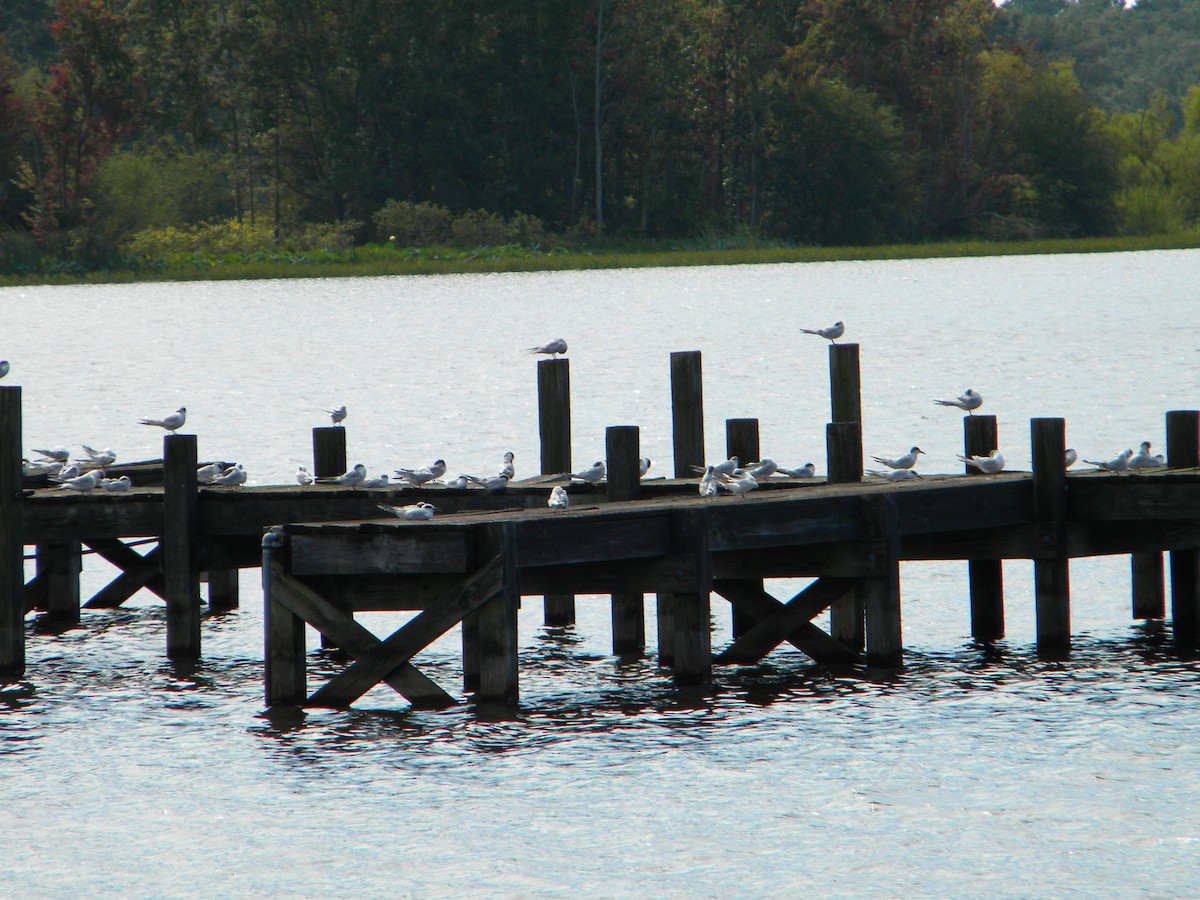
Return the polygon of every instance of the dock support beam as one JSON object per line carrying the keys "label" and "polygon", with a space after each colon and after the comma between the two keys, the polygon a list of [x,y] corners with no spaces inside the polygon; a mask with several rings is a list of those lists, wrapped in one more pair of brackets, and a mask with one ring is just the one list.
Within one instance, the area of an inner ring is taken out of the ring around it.
{"label": "dock support beam", "polygon": [[38,544],[36,552],[36,568],[37,578],[44,579],[46,592],[45,610],[48,618],[56,624],[72,625],[80,622],[80,575],[82,568],[82,546],[79,540],[63,540]]}
{"label": "dock support beam", "polygon": [[[572,472],[571,414],[569,360],[556,358],[538,361],[537,378],[541,474],[546,475]],[[573,594],[549,594],[544,596],[544,624],[553,627],[572,626],[576,621],[575,598]]]}
{"label": "dock support beam", "polygon": [[[861,424],[857,421],[828,423],[826,427],[827,461],[827,483],[857,483],[862,481],[862,451]],[[830,605],[830,634],[838,642],[855,651],[862,651],[865,646],[865,610],[866,596],[861,585]]]}
{"label": "dock support beam", "polygon": [[479,607],[475,621],[478,657],[478,687],[475,697],[477,704],[495,703],[514,706],[519,702],[518,649],[518,612],[520,604],[519,574],[516,566],[514,526],[508,524],[495,529],[486,542],[487,548],[480,554],[486,559],[493,551],[503,556],[503,587],[499,594]]}
{"label": "dock support beam", "polygon": [[[636,426],[611,426],[606,429],[606,445],[608,496],[609,501],[637,500],[640,495],[640,429]],[[645,618],[644,593],[615,593],[611,596],[613,648],[614,655],[640,656],[645,650]]]}
{"label": "dock support beam", "polygon": [[[1170,552],[1170,574],[1173,629],[1176,642],[1181,646],[1191,648],[1200,643],[1200,548],[1191,548]],[[1200,465],[1200,411],[1169,411],[1166,416],[1167,448],[1167,464],[1171,469],[1194,468]]]}
{"label": "dock support beam", "polygon": [[21,464],[22,450],[21,387],[17,386],[0,386],[0,680],[18,680],[25,674],[25,597],[22,493],[23,481]]}
{"label": "dock support beam", "polygon": [[[1002,639],[1005,633],[1003,589],[1003,568],[1001,560],[968,560],[968,566],[972,637],[981,642],[991,642]],[[964,430],[964,456],[987,456],[998,447],[997,417],[969,415],[963,418]],[[979,470],[966,466],[966,474],[983,475]]]}
{"label": "dock support beam", "polygon": [[[726,448],[727,458],[737,456],[743,466],[761,460],[759,419],[755,418],[735,418],[726,420]],[[735,640],[748,632],[757,622],[743,609],[733,604],[732,609],[732,635]],[[762,578],[747,579],[748,587],[762,591],[764,584]]]}
{"label": "dock support beam", "polygon": [[195,660],[201,653],[200,612],[201,601],[198,574],[199,507],[197,485],[197,440],[195,435],[170,434],[164,438],[163,570],[167,612],[167,656],[173,660]]}
{"label": "dock support beam", "polygon": [[222,611],[230,611],[239,607],[239,573],[237,569],[221,569],[208,571],[208,600],[209,610],[213,612]]}
{"label": "dock support beam", "polygon": [[864,605],[866,658],[869,666],[900,667],[903,661],[903,651],[899,573],[900,535],[898,515],[894,500],[886,495],[872,495],[863,498],[864,521],[868,555],[873,561],[874,572],[860,582],[858,592]]}
{"label": "dock support beam", "polygon": [[712,665],[711,592],[713,582],[708,544],[708,528],[706,511],[700,510],[677,515],[672,522],[673,542],[675,551],[694,554],[696,566],[694,591],[670,594],[673,657],[672,668],[675,683],[680,686],[703,684],[710,681]]}
{"label": "dock support beam", "polygon": [[[674,477],[678,479],[690,479],[696,476],[691,466],[705,466],[704,412],[703,407],[702,360],[701,351],[679,351],[670,353],[670,367]],[[666,667],[674,666],[675,642],[675,610],[672,594],[662,593],[656,596],[656,615],[659,665]]]}
{"label": "dock support beam", "polygon": [[1163,553],[1159,551],[1133,553],[1131,557],[1132,615],[1133,619],[1151,620],[1160,620],[1166,617],[1166,597],[1164,581],[1165,571]]}
{"label": "dock support beam", "polygon": [[1065,421],[1060,418],[1036,418],[1031,421],[1031,435],[1033,471],[1033,512],[1037,527],[1039,555],[1034,559],[1034,572],[1037,646],[1040,652],[1065,650],[1069,648],[1071,639],[1069,581],[1069,561],[1065,527],[1067,512],[1067,490],[1065,460]]}

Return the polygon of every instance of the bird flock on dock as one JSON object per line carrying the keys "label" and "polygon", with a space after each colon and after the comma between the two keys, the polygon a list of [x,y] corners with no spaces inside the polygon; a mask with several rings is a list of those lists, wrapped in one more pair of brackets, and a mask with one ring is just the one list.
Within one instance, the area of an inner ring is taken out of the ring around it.
{"label": "bird flock on dock", "polygon": [[[505,452],[496,474],[447,474],[446,460],[439,458],[425,467],[396,468],[393,475],[382,473],[372,476],[361,462],[336,477],[315,477],[304,464],[297,468],[294,481],[302,487],[321,485],[367,490],[433,486],[462,490],[474,485],[492,493],[503,492],[516,477],[513,452]],[[84,493],[96,490],[119,492],[131,490],[130,476],[107,477],[104,470],[116,462],[116,451],[81,445],[84,455],[73,458],[68,446],[31,450],[35,457],[23,459],[23,475],[44,475],[60,489]],[[743,498],[773,476],[809,480],[817,474],[812,461],[796,468],[784,467],[769,457],[744,464],[736,455],[715,464],[691,467],[699,476],[697,484],[701,497],[714,497],[723,492]],[[1151,454],[1151,443],[1143,440],[1136,454],[1130,447],[1109,460],[1083,460],[1098,471],[1117,473],[1137,472],[1166,466],[1163,454]],[[881,468],[866,469],[864,474],[893,483],[921,479],[916,467],[924,451],[916,445],[896,456],[871,456]],[[197,468],[197,481],[202,485],[238,487],[245,484],[248,476],[241,463],[214,462]],[[607,479],[606,461],[597,459],[590,467],[539,480],[565,480],[568,484],[595,485]],[[378,504],[379,509],[406,521],[431,520],[438,509],[424,501],[408,505]],[[1006,463],[998,448],[987,455],[957,456],[964,465],[989,476],[1003,472]],[[953,399],[934,399],[934,405],[960,409],[972,415],[984,404],[981,394],[969,388]],[[159,418],[140,418],[137,422],[175,434],[187,422],[187,407]],[[525,352],[557,358],[568,351],[567,341],[559,338],[528,348]],[[557,511],[570,509],[570,495],[564,485],[553,485],[546,506]],[[799,330],[835,342],[845,334],[845,324],[840,320],[827,327]],[[348,415],[346,405],[323,409],[334,426],[342,427]],[[639,460],[639,477],[645,477],[653,464],[647,456]],[[1067,469],[1079,459],[1075,449],[1065,450],[1064,465]],[[0,358],[0,380],[11,372],[10,361]]]}

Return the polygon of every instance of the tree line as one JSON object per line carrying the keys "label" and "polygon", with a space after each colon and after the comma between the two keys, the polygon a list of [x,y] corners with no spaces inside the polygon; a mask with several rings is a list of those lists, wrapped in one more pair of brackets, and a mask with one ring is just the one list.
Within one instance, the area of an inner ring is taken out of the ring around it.
{"label": "tree line", "polygon": [[1197,19],[1181,12],[1188,4],[1144,0],[1131,10],[1109,0],[1012,0],[998,11],[988,0],[441,0],[16,0],[0,16],[0,247],[33,244],[41,255],[105,263],[153,230],[223,222],[267,224],[278,237],[318,223],[358,241],[386,241],[387,210],[431,210],[467,221],[520,222],[519,232],[658,239],[729,233],[796,243],[858,244],[965,237],[1085,236],[1190,228],[1200,213],[1199,91],[1150,92],[1142,108],[1105,108],[1051,35],[1082,12],[1105,24]]}

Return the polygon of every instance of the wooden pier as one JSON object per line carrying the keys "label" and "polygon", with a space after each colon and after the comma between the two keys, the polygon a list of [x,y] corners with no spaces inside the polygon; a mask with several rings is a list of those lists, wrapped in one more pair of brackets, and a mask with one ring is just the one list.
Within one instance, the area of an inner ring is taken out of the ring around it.
{"label": "wooden pier", "polygon": [[[161,469],[148,468],[130,492],[85,494],[29,488],[21,479],[20,387],[0,387],[0,676],[15,680],[25,673],[25,617],[35,609],[67,628],[80,622],[80,609],[118,606],[143,587],[163,597],[167,610],[166,654],[190,661],[201,655],[201,583],[207,581],[210,610],[238,607],[237,569],[263,566],[266,611],[265,670],[267,704],[348,705],[382,681],[420,707],[456,704],[461,696],[420,672],[418,654],[452,628],[462,629],[463,691],[481,702],[518,702],[516,627],[522,597],[541,595],[546,625],[572,624],[575,594],[611,595],[614,654],[641,654],[646,648],[645,596],[655,595],[658,659],[680,685],[705,682],[714,665],[754,662],[786,641],[820,664],[894,667],[903,664],[900,561],[965,560],[972,636],[985,643],[1004,638],[1003,559],[1033,559],[1038,647],[1044,652],[1063,652],[1070,644],[1069,560],[1085,556],[1130,554],[1135,618],[1165,618],[1169,583],[1174,635],[1182,647],[1200,642],[1200,412],[1167,413],[1167,469],[1150,474],[1070,473],[1062,467],[1065,422],[1038,418],[1031,423],[1033,473],[947,475],[900,483],[864,483],[858,345],[830,346],[831,421],[826,426],[826,479],[773,479],[745,498],[699,498],[691,467],[706,460],[699,352],[670,355],[675,478],[647,481],[638,478],[639,428],[625,425],[607,429],[607,482],[572,486],[574,504],[567,512],[546,509],[550,479],[571,468],[569,372],[565,358],[538,362],[542,476],[495,493],[476,488],[207,487],[196,484],[197,436],[167,435]],[[355,661],[329,682],[308,693],[304,636],[306,623]],[[334,476],[347,468],[345,428],[313,429],[314,472]],[[120,568],[120,575],[85,602],[79,595],[79,571],[91,552]],[[381,641],[355,621],[356,612],[403,609],[416,615],[395,634]],[[985,454],[998,445],[995,416],[964,416],[964,452]],[[759,456],[757,419],[726,421],[726,455]],[[429,498],[442,512],[430,523],[381,518],[378,503],[410,503]],[[732,644],[712,647],[711,596],[728,601],[733,615]],[[816,579],[784,603],[767,590],[772,579]],[[27,546],[36,552],[36,574],[26,584],[21,560]],[[829,609],[828,632],[812,620]]]}

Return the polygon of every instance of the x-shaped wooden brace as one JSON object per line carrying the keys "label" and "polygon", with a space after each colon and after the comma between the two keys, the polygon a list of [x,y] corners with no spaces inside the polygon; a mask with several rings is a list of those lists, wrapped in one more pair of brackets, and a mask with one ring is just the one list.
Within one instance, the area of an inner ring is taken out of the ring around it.
{"label": "x-shaped wooden brace", "polygon": [[457,701],[411,664],[410,659],[473,611],[502,592],[504,572],[503,557],[498,556],[466,579],[446,598],[427,607],[389,637],[381,641],[345,611],[331,604],[302,582],[285,574],[276,562],[272,567],[272,597],[328,637],[356,661],[308,697],[305,705],[346,708],[382,680],[419,708],[441,708],[455,705]]}
{"label": "x-shaped wooden brace", "polygon": [[84,604],[84,608],[90,609],[119,607],[140,589],[147,588],[165,600],[165,587],[162,574],[161,543],[143,556],[120,540],[114,539],[98,539],[84,542],[94,551],[108,562],[122,570],[121,574]]}
{"label": "x-shaped wooden brace", "polygon": [[831,637],[810,621],[853,588],[857,579],[821,577],[786,603],[782,603],[763,590],[757,581],[715,580],[713,589],[755,620],[756,624],[714,659],[714,664],[757,662],[786,640],[817,662],[831,664],[860,662],[859,654]]}

